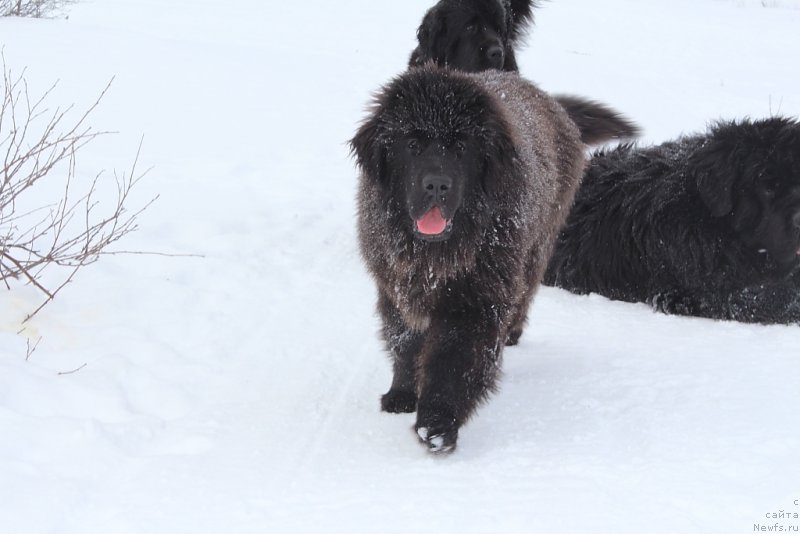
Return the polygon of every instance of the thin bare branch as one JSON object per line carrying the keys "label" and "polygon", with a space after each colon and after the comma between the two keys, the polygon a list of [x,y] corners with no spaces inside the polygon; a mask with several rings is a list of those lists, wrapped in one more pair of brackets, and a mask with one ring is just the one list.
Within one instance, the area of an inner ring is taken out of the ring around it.
{"label": "thin bare branch", "polygon": [[27,347],[26,350],[26,356],[25,360],[28,361],[37,348],[43,337],[38,337],[32,347],[31,344],[31,339],[27,338],[26,343]]}
{"label": "thin bare branch", "polygon": [[83,364],[77,368],[70,371],[66,371],[58,372],[57,375],[60,376],[73,374],[81,370],[88,365],[85,363]]}
{"label": "thin bare branch", "polygon": [[0,16],[10,16],[40,18],[50,18],[59,16],[64,13],[66,6],[75,2],[78,0],[0,0]]}
{"label": "thin bare branch", "polygon": [[[110,88],[113,77],[89,107],[73,121],[73,106],[48,111],[46,102],[56,85],[50,86],[41,97],[31,98],[23,75],[12,75],[0,48],[0,57],[3,61],[3,91],[0,97],[0,280],[10,289],[13,281],[20,281],[36,288],[45,298],[44,302],[25,318],[25,322],[36,314],[73,280],[78,270],[97,261],[102,255],[122,253],[109,251],[108,247],[137,229],[137,217],[156,200],[156,196],[135,211],[128,210],[131,192],[149,170],[139,174],[137,170],[143,142],[139,142],[134,160],[128,172],[118,176],[115,172],[113,186],[101,171],[88,181],[78,176],[77,152],[92,140],[112,132],[96,131],[87,124],[89,116],[97,107]],[[51,183],[47,190],[61,191],[60,197],[41,206],[38,183]],[[111,191],[116,191],[116,199],[110,203],[99,197],[107,197]]]}

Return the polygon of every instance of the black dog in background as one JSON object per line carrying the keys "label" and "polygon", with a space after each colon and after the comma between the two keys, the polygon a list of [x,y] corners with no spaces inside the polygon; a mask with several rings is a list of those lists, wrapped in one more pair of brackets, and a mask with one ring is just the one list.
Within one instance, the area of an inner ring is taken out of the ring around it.
{"label": "black dog in background", "polygon": [[536,2],[529,0],[441,0],[427,12],[417,32],[419,45],[412,53],[409,66],[418,66],[432,60],[439,65],[449,65],[462,71],[475,72],[492,69],[518,72],[515,56],[515,48],[533,20],[533,9],[537,7]]}
{"label": "black dog in background", "polygon": [[[532,0],[441,0],[429,9],[417,31],[418,45],[409,58],[409,66],[417,66],[430,62],[467,72],[475,72],[493,69],[517,72],[518,68],[515,56],[515,50],[533,22],[533,11],[539,4]],[[556,95],[555,97],[578,127],[581,133],[581,140],[589,146],[615,139],[633,138],[639,135],[639,127],[614,110],[603,104],[572,95]]]}
{"label": "black dog in background", "polygon": [[763,323],[796,323],[800,321],[800,148],[800,125],[794,120],[776,117],[757,121],[720,122],[707,133],[643,149],[628,145],[593,155],[567,223],[559,237],[544,282],[578,293],[595,292],[612,299],[647,303],[666,313]]}

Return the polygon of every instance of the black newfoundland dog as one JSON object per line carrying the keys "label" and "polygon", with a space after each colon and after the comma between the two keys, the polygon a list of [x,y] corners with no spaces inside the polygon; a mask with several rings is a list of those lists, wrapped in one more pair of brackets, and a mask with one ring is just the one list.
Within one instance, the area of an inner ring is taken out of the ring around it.
{"label": "black newfoundland dog", "polygon": [[528,26],[533,22],[533,10],[537,3],[530,0],[441,0],[428,11],[417,31],[418,46],[411,54],[409,66],[418,66],[432,60],[440,66],[448,65],[463,71],[476,72],[493,69],[511,71],[518,71],[515,55],[515,47],[524,36]]}
{"label": "black newfoundland dog", "polygon": [[578,293],[596,292],[612,299],[650,303],[655,309],[668,313],[763,323],[797,323],[800,319],[800,278],[798,271],[800,248],[800,124],[793,120],[777,117],[761,120],[717,123],[709,132],[648,148],[624,146],[594,154],[567,223],[559,237],[544,282]]}
{"label": "black newfoundland dog", "polygon": [[[441,0],[426,13],[417,31],[418,46],[411,54],[408,66],[418,66],[428,62],[467,72],[476,72],[493,69],[516,72],[518,68],[515,56],[515,48],[519,46],[533,20],[533,12],[538,3],[531,0]],[[555,96],[581,131],[581,139],[585,144],[594,145],[616,139],[629,139],[639,136],[639,127],[606,105],[577,96],[567,95]]]}
{"label": "black newfoundland dog", "polygon": [[516,74],[493,71],[471,74],[429,66],[412,69],[384,86],[377,95],[371,112],[350,143],[360,169],[358,227],[362,256],[378,288],[378,310],[383,323],[383,336],[394,363],[394,380],[381,402],[384,412],[417,412],[415,430],[432,452],[449,452],[455,448],[459,428],[495,387],[503,345],[519,338],[529,305],[543,275],[556,235],[566,216],[585,166],[584,146],[573,123],[556,101]]}

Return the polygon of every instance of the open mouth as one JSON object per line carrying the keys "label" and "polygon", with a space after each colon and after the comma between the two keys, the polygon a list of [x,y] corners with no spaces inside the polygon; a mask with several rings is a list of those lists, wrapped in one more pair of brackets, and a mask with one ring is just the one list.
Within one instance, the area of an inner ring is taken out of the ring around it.
{"label": "open mouth", "polygon": [[416,233],[423,239],[429,241],[440,241],[446,239],[449,235],[452,229],[452,221],[445,218],[438,206],[434,206],[429,210],[420,218],[415,220],[415,225]]}

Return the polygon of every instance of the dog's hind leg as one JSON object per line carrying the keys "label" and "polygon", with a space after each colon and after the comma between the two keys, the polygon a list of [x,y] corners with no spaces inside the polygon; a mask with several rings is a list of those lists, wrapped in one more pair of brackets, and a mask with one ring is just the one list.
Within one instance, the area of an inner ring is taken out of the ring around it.
{"label": "dog's hind leg", "polygon": [[526,288],[520,300],[516,305],[512,320],[505,341],[505,346],[512,346],[517,345],[527,323],[528,310],[535,295],[538,286],[532,285]]}
{"label": "dog's hind leg", "polygon": [[505,342],[505,346],[513,346],[517,345],[527,322],[527,309],[520,306],[515,315],[514,319],[506,337]]}
{"label": "dog's hind leg", "polygon": [[410,413],[415,411],[417,402],[415,378],[417,357],[422,343],[422,335],[408,328],[398,311],[388,298],[381,294],[378,304],[378,310],[383,322],[383,337],[387,348],[393,360],[393,379],[389,391],[381,397],[381,409],[386,412],[393,413]]}

